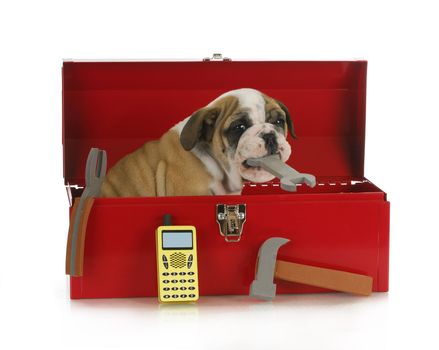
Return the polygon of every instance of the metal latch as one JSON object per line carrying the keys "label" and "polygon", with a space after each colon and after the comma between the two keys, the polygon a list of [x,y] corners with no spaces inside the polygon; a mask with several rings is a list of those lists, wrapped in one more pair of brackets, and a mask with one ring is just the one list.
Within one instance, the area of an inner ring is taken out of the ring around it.
{"label": "metal latch", "polygon": [[207,62],[210,61],[231,61],[231,58],[225,57],[223,57],[221,53],[215,53],[211,56],[213,57],[207,57],[203,58],[203,61]]}
{"label": "metal latch", "polygon": [[230,242],[236,242],[240,241],[242,233],[243,226],[246,220],[246,205],[244,204],[229,205],[223,204],[217,204],[216,209],[216,219],[219,225],[220,233],[224,238],[225,236],[225,241]]}

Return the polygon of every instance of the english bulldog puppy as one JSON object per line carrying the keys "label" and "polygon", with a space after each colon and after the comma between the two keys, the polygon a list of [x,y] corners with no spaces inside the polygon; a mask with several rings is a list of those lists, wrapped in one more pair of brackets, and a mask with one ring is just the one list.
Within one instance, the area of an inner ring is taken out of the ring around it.
{"label": "english bulldog puppy", "polygon": [[261,168],[248,167],[245,160],[278,153],[282,161],[287,161],[291,153],[291,148],[286,139],[288,132],[295,138],[295,134],[289,111],[283,103],[254,89],[245,88],[226,92],[170,129],[158,140],[147,142],[140,148],[122,158],[108,172],[101,187],[102,197],[163,196],[188,196],[240,194],[244,180],[259,183],[271,180],[275,177]]}

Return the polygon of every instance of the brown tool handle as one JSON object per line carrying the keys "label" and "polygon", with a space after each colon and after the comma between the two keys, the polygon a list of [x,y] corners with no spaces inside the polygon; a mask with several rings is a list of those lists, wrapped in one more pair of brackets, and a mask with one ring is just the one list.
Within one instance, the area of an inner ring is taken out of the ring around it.
{"label": "brown tool handle", "polygon": [[74,220],[78,206],[79,206],[80,198],[78,197],[79,198],[75,198],[70,214],[70,223],[68,233],[67,245],[66,254],[66,274],[70,275],[70,271],[71,251],[73,235]]}
{"label": "brown tool handle", "polygon": [[[87,198],[84,204],[79,223],[78,233],[76,243],[76,253],[74,259],[75,267],[75,271],[74,276],[82,276],[83,274],[84,253],[85,249],[85,240],[88,221],[89,216],[94,202],[94,198]],[[67,246],[66,263],[66,274],[72,275],[71,272],[71,249],[73,237],[73,224],[76,211],[79,204],[79,197],[75,202],[73,207],[72,212],[70,223],[68,242]]]}
{"label": "brown tool handle", "polygon": [[369,276],[342,271],[288,262],[280,260],[277,260],[276,265],[275,278],[288,281],[324,288],[332,290],[368,296],[372,293],[373,278]]}

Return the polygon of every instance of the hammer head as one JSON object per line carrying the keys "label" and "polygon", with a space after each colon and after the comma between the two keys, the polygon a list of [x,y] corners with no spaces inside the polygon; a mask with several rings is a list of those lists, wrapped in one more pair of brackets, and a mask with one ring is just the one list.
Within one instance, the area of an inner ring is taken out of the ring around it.
{"label": "hammer head", "polygon": [[272,237],[274,238],[267,239],[261,246],[258,253],[258,257],[256,267],[256,277],[250,287],[250,296],[263,300],[272,300],[276,294],[276,286],[273,282],[274,278],[276,264],[276,260],[278,249],[289,241],[288,239],[277,237]]}

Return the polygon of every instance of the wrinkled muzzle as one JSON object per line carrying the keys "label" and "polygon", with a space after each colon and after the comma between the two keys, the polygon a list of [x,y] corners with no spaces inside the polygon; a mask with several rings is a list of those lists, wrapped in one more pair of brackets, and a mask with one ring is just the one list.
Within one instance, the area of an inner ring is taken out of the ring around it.
{"label": "wrinkled muzzle", "polygon": [[291,147],[282,133],[277,132],[271,124],[266,123],[262,125],[255,125],[246,130],[241,137],[237,146],[233,161],[243,179],[253,182],[258,183],[264,182],[272,180],[274,176],[259,167],[251,167],[245,162],[251,158],[257,158],[272,154],[279,154],[282,161],[286,162],[291,154]]}

